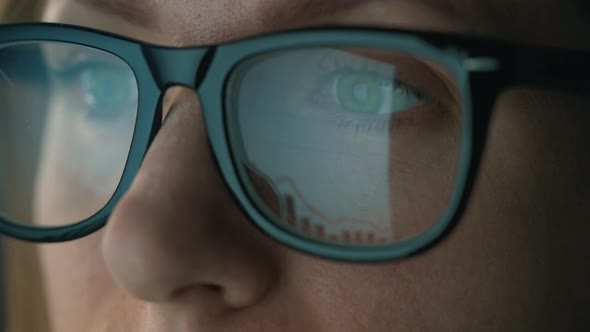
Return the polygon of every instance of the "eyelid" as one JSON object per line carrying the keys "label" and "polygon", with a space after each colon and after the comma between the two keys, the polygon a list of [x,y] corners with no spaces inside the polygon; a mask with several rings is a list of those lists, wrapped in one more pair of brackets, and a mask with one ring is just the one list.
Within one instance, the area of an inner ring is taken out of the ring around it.
{"label": "eyelid", "polygon": [[53,72],[61,79],[65,80],[66,82],[70,82],[74,80],[80,78],[78,77],[85,69],[92,69],[98,67],[105,69],[114,70],[124,70],[124,67],[116,64],[112,63],[101,62],[100,60],[89,60],[87,61],[79,61],[72,63],[67,66],[60,68],[55,68]]}
{"label": "eyelid", "polygon": [[[460,110],[460,98],[455,91],[459,91],[459,88],[453,88],[453,81],[452,74],[443,68],[443,66],[427,60],[416,58],[410,55],[406,55],[400,52],[382,50],[362,48],[345,48],[338,51],[347,53],[353,56],[361,57],[367,59],[366,63],[369,67],[373,66],[378,70],[380,64],[396,64],[396,80],[403,82],[403,84],[411,88],[435,99],[445,108],[449,110]],[[326,57],[331,56],[327,53]]]}
{"label": "eyelid", "polygon": [[71,45],[56,42],[42,45],[43,52],[48,69],[56,73],[69,71],[71,68],[94,65],[112,66],[114,68],[128,68],[120,58],[114,55],[98,49],[90,48],[85,46]]}
{"label": "eyelid", "polygon": [[338,78],[342,75],[351,74],[362,74],[383,80],[390,81],[392,90],[400,90],[404,93],[408,93],[413,95],[423,102],[427,103],[440,105],[441,103],[435,96],[431,96],[428,92],[421,89],[392,75],[389,75],[392,73],[385,73],[373,71],[369,69],[368,73],[366,69],[358,69],[346,67],[340,69],[337,68],[324,80],[331,81],[336,77]]}

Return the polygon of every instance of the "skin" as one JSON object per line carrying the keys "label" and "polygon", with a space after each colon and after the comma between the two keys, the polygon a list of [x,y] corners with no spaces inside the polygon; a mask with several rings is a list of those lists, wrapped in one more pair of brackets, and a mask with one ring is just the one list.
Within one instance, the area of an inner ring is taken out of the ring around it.
{"label": "skin", "polygon": [[[179,88],[168,93],[164,111],[166,119],[133,184],[114,211],[105,228],[86,238],[68,243],[47,245],[40,248],[51,322],[55,331],[423,331],[574,331],[590,324],[586,309],[590,306],[590,248],[586,246],[590,215],[586,202],[590,199],[590,157],[587,150],[590,98],[568,92],[516,87],[505,92],[496,104],[488,145],[477,184],[464,217],[447,240],[416,258],[374,265],[347,264],[318,259],[282,247],[255,229],[233,201],[209,153],[198,95]],[[292,0],[190,1],[186,0],[150,1],[144,6],[154,17],[145,26],[70,0],[49,0],[44,20],[71,23],[108,30],[161,44],[182,45],[214,43],[286,28],[330,24],[375,25],[481,34],[551,45],[588,48],[586,20],[568,2],[487,0],[475,2],[453,1],[462,22],[418,1],[338,1]],[[60,214],[57,201],[39,205],[38,215]]]}

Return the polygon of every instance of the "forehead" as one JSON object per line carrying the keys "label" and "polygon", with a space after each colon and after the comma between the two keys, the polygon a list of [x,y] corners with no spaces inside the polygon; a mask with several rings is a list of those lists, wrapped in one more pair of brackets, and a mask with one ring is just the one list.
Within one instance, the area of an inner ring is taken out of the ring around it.
{"label": "forehead", "polygon": [[[528,0],[312,0],[48,0],[46,20],[86,25],[80,18],[92,11],[104,19],[122,20],[129,24],[174,37],[177,44],[218,42],[266,32],[307,26],[330,25],[355,25],[386,26],[490,35],[506,39],[523,40],[553,45],[570,45],[590,44],[585,36],[590,30],[590,21],[578,5],[579,1]],[[85,10],[84,15],[78,12]]]}
{"label": "forehead", "polygon": [[203,13],[223,10],[228,14],[235,15],[239,9],[244,10],[252,9],[266,13],[270,17],[300,16],[302,14],[314,16],[347,10],[353,8],[365,8],[370,7],[374,9],[384,8],[406,7],[410,4],[427,9],[432,9],[452,15],[468,18],[478,13],[482,16],[501,17],[526,12],[528,18],[534,18],[551,14],[555,16],[576,9],[587,8],[586,2],[579,0],[566,0],[557,2],[553,0],[480,0],[476,1],[468,0],[48,0],[52,2],[58,1],[65,2],[69,1],[92,5],[97,8],[103,8],[115,12],[119,12],[132,17],[151,17],[156,16],[160,13],[180,9],[191,11],[198,10]]}

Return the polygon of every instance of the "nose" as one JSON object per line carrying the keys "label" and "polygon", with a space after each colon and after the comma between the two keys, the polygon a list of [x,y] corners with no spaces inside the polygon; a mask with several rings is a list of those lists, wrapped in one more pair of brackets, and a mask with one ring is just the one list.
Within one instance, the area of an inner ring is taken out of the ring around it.
{"label": "nose", "polygon": [[173,303],[182,301],[184,296],[209,307],[215,302],[218,310],[248,307],[258,302],[269,292],[278,276],[274,244],[256,230],[242,213],[224,184],[209,148],[205,126],[198,98],[192,91],[176,89],[169,106],[164,106],[165,120],[149,151],[132,185],[114,210],[107,224],[101,245],[106,266],[119,286],[134,296],[145,301]]}

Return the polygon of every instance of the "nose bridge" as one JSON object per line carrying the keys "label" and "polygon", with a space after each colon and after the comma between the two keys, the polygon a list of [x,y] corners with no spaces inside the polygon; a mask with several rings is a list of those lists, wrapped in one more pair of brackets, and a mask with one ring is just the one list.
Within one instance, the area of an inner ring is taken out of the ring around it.
{"label": "nose bridge", "polygon": [[189,48],[182,49],[178,48],[147,46],[143,46],[143,52],[152,74],[159,88],[163,91],[169,86],[180,85],[195,89],[200,82],[202,76],[201,73],[206,71],[215,47]]}

